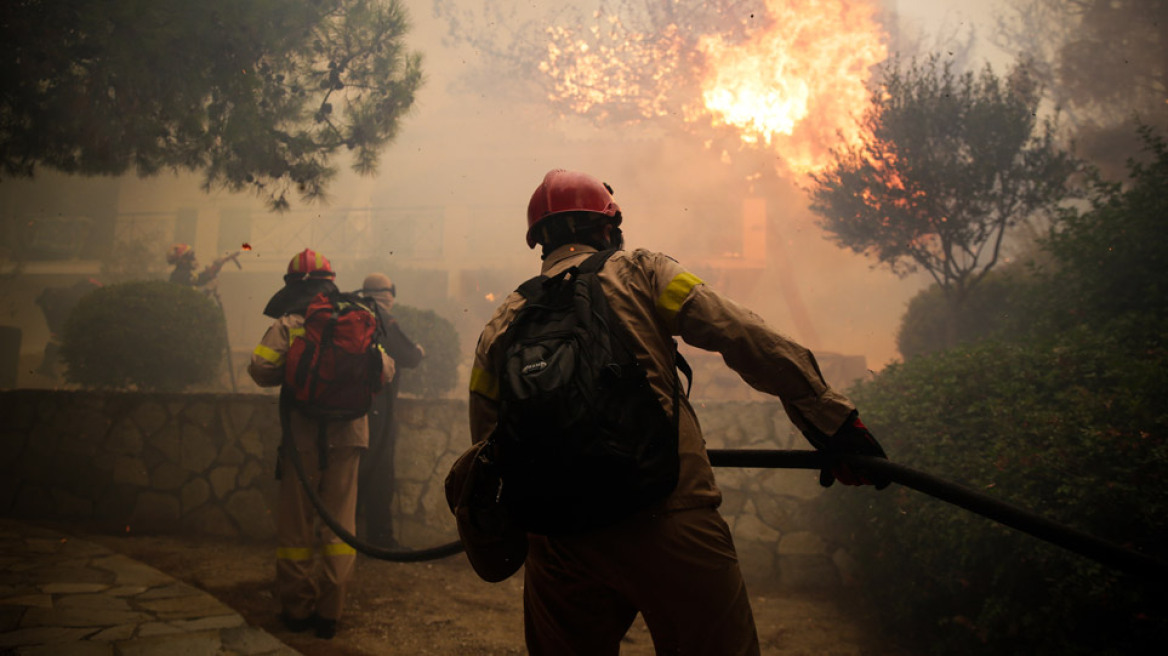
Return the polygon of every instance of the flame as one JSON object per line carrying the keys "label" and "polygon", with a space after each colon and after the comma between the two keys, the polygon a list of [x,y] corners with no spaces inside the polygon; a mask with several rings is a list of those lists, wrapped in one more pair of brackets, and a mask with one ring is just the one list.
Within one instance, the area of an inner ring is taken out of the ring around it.
{"label": "flame", "polygon": [[615,112],[619,120],[637,120],[668,116],[670,112],[668,91],[682,64],[684,45],[676,25],[669,25],[657,34],[647,34],[627,27],[618,15],[603,15],[598,11],[592,17],[598,22],[582,32],[572,27],[554,25],[546,28],[546,55],[537,68],[550,79],[549,101],[563,104],[571,111],[582,115],[595,113],[598,120],[606,120]]}
{"label": "flame", "polygon": [[702,98],[715,126],[726,125],[738,129],[743,143],[764,145],[778,152],[787,170],[800,175],[816,171],[828,164],[832,145],[858,145],[862,135],[858,122],[870,100],[866,84],[872,67],[888,58],[884,32],[874,19],[875,9],[866,0],[765,0],[768,15],[765,26],[751,33],[744,43],[728,43],[721,35],[703,37],[698,45],[707,62],[701,84]]}
{"label": "flame", "polygon": [[254,248],[250,245],[251,244],[246,242],[241,245],[241,250],[246,252],[250,251]]}

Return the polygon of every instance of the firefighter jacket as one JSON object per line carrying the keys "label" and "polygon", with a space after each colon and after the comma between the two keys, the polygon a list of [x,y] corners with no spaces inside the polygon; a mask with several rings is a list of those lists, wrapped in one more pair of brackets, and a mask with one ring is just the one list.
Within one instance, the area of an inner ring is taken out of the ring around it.
{"label": "firefighter jacket", "polygon": [[[813,426],[825,434],[835,434],[855,408],[851,402],[826,384],[811,352],[768,326],[756,314],[710,289],[704,282],[665,254],[641,250],[615,252],[598,275],[613,314],[623,323],[632,347],[663,407],[673,414],[674,384],[683,384],[674,373],[672,337],[677,336],[692,346],[720,353],[727,365],[754,388],[779,398],[792,422],[803,431]],[[495,427],[498,408],[498,373],[502,355],[495,346],[525,301],[517,292],[508,296],[482,331],[475,352],[470,384],[469,413],[472,439],[476,442],[486,439]],[[679,446],[680,482],[665,503],[666,511],[718,505],[721,500],[693,407],[682,392],[680,399]],[[596,249],[577,244],[564,246],[549,254],[542,266],[542,274],[551,276],[582,262]]]}
{"label": "firefighter jacket", "polygon": [[[284,369],[286,358],[292,339],[304,330],[304,316],[297,314],[286,314],[275,321],[269,328],[252,354],[248,369],[249,374],[260,387],[272,387],[281,385],[284,381]],[[353,420],[328,422],[326,438],[328,447],[368,447],[369,437],[366,416]],[[315,448],[319,423],[292,408],[291,415],[291,431],[299,449]],[[391,380],[395,372],[394,362],[382,351],[383,374],[382,379],[383,384]]]}

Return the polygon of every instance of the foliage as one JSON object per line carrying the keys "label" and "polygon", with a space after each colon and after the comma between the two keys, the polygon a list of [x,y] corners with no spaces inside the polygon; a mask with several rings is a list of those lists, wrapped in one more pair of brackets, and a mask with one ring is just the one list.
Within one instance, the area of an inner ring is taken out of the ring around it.
{"label": "foliage", "polygon": [[287,192],[294,190],[308,200],[321,196],[334,170],[329,161],[342,147],[352,152],[356,171],[373,172],[381,149],[396,135],[401,117],[410,107],[421,81],[420,56],[405,52],[406,15],[397,0],[206,0],[195,4],[181,0],[10,0],[0,16],[0,51],[8,65],[0,107],[0,175],[29,178],[39,165],[81,175],[117,175],[132,169],[141,175],[153,175],[165,169],[203,171],[205,188],[253,189],[278,210],[288,206]]}
{"label": "foliage", "polygon": [[402,378],[400,392],[427,398],[441,397],[453,390],[457,381],[460,357],[459,337],[452,323],[431,310],[424,310],[403,305],[395,304],[392,313],[399,323],[404,333],[424,348],[426,355],[417,368],[401,370]]}
{"label": "foliage", "polygon": [[[990,342],[915,359],[889,368],[874,382],[862,384],[852,395],[893,459],[1026,508],[1053,520],[1163,559],[1168,557],[1168,498],[1160,492],[1168,482],[1168,411],[1161,396],[1168,387],[1168,332],[1153,343],[1128,338],[1132,322],[1117,322],[1108,331],[1072,330],[1052,339],[1021,343]],[[873,592],[883,620],[903,635],[917,635],[929,654],[1125,654],[1168,637],[1168,618],[1153,612],[1157,591],[1142,589],[1141,581],[927,497],[896,487],[875,496],[853,494],[827,498],[823,513],[837,537],[862,563],[864,589]]]}
{"label": "foliage", "polygon": [[841,247],[870,255],[901,276],[922,269],[929,274],[955,309],[1000,261],[1007,230],[1035,213],[1050,210],[1069,195],[1068,181],[1077,164],[1054,144],[1054,126],[1048,122],[1040,130],[1036,116],[1037,95],[1023,68],[1015,69],[1004,82],[987,66],[980,74],[959,74],[933,56],[922,64],[914,60],[905,70],[898,63],[887,70],[863,122],[867,135],[862,146],[835,151],[833,167],[812,177],[812,210],[821,216],[821,225]]}
{"label": "foliage", "polygon": [[[889,368],[852,395],[894,460],[996,495],[1051,519],[1164,560],[1168,558],[1168,499],[1158,492],[1168,483],[1168,408],[1162,400],[1168,385],[1168,331],[1164,330],[1166,258],[1162,236],[1168,185],[1168,147],[1150,130],[1143,130],[1152,163],[1133,163],[1128,186],[1094,181],[1089,209],[1064,212],[1045,245],[1051,263],[1031,276],[998,279],[1015,317],[981,326],[980,343],[916,358]],[[1128,577],[927,498],[896,489],[875,498],[846,497],[824,512],[837,537],[862,560],[868,590],[897,590],[895,595],[881,595],[878,606],[885,621],[918,634],[931,653],[976,654],[1127,654],[1168,639],[1168,624],[1157,591],[1148,591],[1137,576]],[[918,308],[917,325],[929,316]]]}
{"label": "foliage", "polygon": [[222,311],[211,299],[193,288],[164,281],[140,281],[105,286],[84,296],[70,315],[63,337],[61,355],[67,365],[66,379],[84,386],[166,391],[176,391],[215,380],[224,359],[225,331]]}
{"label": "foliage", "polygon": [[1129,162],[1130,180],[1127,186],[1095,179],[1092,188],[1090,209],[1084,212],[1067,210],[1046,246],[1061,265],[1052,274],[1047,301],[1057,307],[1062,323],[1086,321],[1097,323],[1133,310],[1150,313],[1155,321],[1168,319],[1168,240],[1164,239],[1165,222],[1168,215],[1168,148],[1163,137],[1147,126],[1140,129],[1148,161]]}
{"label": "foliage", "polygon": [[[950,323],[953,310],[937,285],[930,286],[911,299],[897,333],[897,347],[903,358],[907,359],[940,351],[954,345],[974,342],[1024,330],[1031,315],[1030,303],[1033,278],[1019,266],[1009,266],[989,273],[980,284],[970,291],[963,305],[956,309],[956,331],[950,334]],[[950,344],[949,339],[956,339],[955,344]]]}
{"label": "foliage", "polygon": [[[687,83],[698,63],[698,41],[714,34],[732,41],[741,40],[765,11],[763,0],[683,0],[667,3],[638,0],[608,0],[595,7],[556,4],[533,16],[519,3],[497,0],[471,4],[448,0],[435,0],[435,14],[448,21],[451,41],[469,46],[494,69],[510,71],[506,79],[534,85],[531,95],[549,104],[563,115],[585,115],[599,124],[635,122],[647,118],[679,119],[698,92]],[[478,75],[475,84],[488,84],[497,91],[497,77]]]}
{"label": "foliage", "polygon": [[1168,38],[1163,27],[1168,20],[1168,3],[1161,0],[1025,0],[1008,3],[994,38],[997,45],[1029,62],[1038,80],[1048,89],[1074,125],[1081,150],[1113,172],[1118,172],[1130,152],[1133,118],[1168,130],[1168,118],[1163,110],[1168,91]]}

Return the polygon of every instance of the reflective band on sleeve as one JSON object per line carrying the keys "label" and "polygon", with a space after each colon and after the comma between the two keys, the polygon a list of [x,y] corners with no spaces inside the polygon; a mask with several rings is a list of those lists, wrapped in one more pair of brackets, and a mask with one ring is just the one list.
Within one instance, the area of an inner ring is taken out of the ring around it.
{"label": "reflective band on sleeve", "polygon": [[254,349],[254,354],[273,365],[279,366],[283,363],[284,355],[268,347],[261,344]]}
{"label": "reflective band on sleeve", "polygon": [[690,273],[684,272],[674,277],[657,300],[656,305],[662,316],[667,321],[673,321],[682,304],[695,286],[704,283],[701,279]]}
{"label": "reflective band on sleeve", "polygon": [[277,559],[281,560],[298,561],[304,561],[311,560],[314,551],[310,548],[300,547],[277,547]]}
{"label": "reflective band on sleeve", "polygon": [[498,382],[493,375],[485,370],[476,367],[471,370],[470,383],[469,387],[471,392],[479,394],[493,400],[497,400],[499,396]]}
{"label": "reflective band on sleeve", "polygon": [[324,544],[321,548],[321,553],[326,556],[341,556],[356,555],[356,549],[344,542]]}

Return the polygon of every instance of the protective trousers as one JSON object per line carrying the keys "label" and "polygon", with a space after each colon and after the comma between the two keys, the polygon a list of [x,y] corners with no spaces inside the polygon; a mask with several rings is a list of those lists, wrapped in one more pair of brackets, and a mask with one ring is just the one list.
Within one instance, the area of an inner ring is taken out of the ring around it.
{"label": "protective trousers", "polygon": [[616,526],[569,538],[529,537],[529,553],[525,566],[524,612],[526,643],[531,656],[617,656],[622,638],[640,611],[650,632],[657,654],[739,656],[761,653],[751,607],[728,526],[714,507],[661,513],[643,513]]}
{"label": "protective trousers", "polygon": [[[356,551],[337,537],[325,524],[317,522],[317,512],[303,487],[292,462],[283,461],[281,465],[280,495],[277,522],[277,588],[283,611],[295,619],[307,618],[314,613],[326,619],[338,620],[342,612],[347,585],[355,566]],[[329,449],[327,466],[322,473],[318,466],[317,448],[298,449],[310,485],[314,486],[332,516],[350,533],[355,529],[358,466],[363,447],[335,447]]]}

